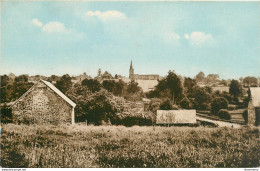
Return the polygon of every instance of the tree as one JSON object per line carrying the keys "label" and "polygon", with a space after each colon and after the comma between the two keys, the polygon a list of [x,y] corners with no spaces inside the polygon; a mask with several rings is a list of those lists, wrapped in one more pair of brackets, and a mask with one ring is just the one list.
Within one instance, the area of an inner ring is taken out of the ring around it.
{"label": "tree", "polygon": [[172,103],[169,99],[168,99],[167,99],[161,103],[159,108],[161,109],[159,110],[168,110],[179,109],[173,104]]}
{"label": "tree", "polygon": [[61,91],[66,94],[67,91],[72,87],[72,83],[71,78],[68,74],[64,74],[66,75],[63,75],[59,81],[57,81],[55,86]]}
{"label": "tree", "polygon": [[219,79],[219,75],[217,74],[210,74],[206,77],[208,78],[206,79],[208,83],[216,83]]}
{"label": "tree", "polygon": [[115,87],[115,83],[116,84],[114,80],[104,80],[102,83],[104,89],[105,89],[110,92],[114,92]]}
{"label": "tree", "polygon": [[15,82],[28,82],[28,80],[29,76],[27,75],[21,75],[15,78]]}
{"label": "tree", "polygon": [[113,94],[117,96],[122,96],[123,95],[123,91],[126,86],[126,83],[121,80],[119,80],[119,81],[115,83],[115,88],[114,86]]}
{"label": "tree", "polygon": [[228,102],[226,98],[222,97],[216,97],[211,104],[211,112],[216,115],[217,113],[218,115],[219,110],[222,109],[228,109]]}
{"label": "tree", "polygon": [[90,91],[95,92],[100,91],[102,86],[101,85],[98,80],[94,79],[84,79],[81,84],[83,85],[81,86],[86,86]]}
{"label": "tree", "polygon": [[188,77],[189,78],[185,78],[184,80],[184,84],[185,92],[188,97],[191,97],[194,93],[194,86],[198,85],[197,84],[196,79],[192,79]]}
{"label": "tree", "polygon": [[251,86],[257,86],[257,78],[255,77],[247,76],[249,77],[245,77],[243,80],[243,83],[250,87]]}
{"label": "tree", "polygon": [[194,105],[196,109],[204,110],[209,109],[209,105],[211,98],[211,97],[208,91],[204,88],[203,88],[196,86],[194,89]]}
{"label": "tree", "polygon": [[199,82],[203,82],[205,79],[205,74],[203,72],[199,72],[196,76],[196,81]]}
{"label": "tree", "polygon": [[229,93],[235,97],[237,97],[242,94],[242,89],[238,81],[236,80],[232,80],[230,85],[229,88]]}
{"label": "tree", "polygon": [[108,72],[106,70],[102,76],[103,79],[112,79],[113,78],[111,74]]}
{"label": "tree", "polygon": [[169,71],[167,76],[166,79],[166,85],[167,87],[170,91],[171,95],[171,99],[176,103],[178,99],[179,100],[182,97],[183,93],[183,89],[180,79],[173,71]]}
{"label": "tree", "polygon": [[88,123],[92,123],[96,125],[101,125],[103,121],[107,122],[111,121],[113,122],[116,118],[117,117],[116,113],[118,112],[122,112],[124,109],[124,99],[119,97],[114,96],[106,90],[102,89],[100,91],[92,92],[85,86],[79,85],[81,84],[76,84],[69,92],[68,90],[68,95],[73,101],[77,103],[76,110],[75,108],[76,117],[76,121],[88,121]]}
{"label": "tree", "polygon": [[134,94],[140,91],[141,89],[138,85],[138,83],[132,80],[127,86],[127,92],[131,94]]}

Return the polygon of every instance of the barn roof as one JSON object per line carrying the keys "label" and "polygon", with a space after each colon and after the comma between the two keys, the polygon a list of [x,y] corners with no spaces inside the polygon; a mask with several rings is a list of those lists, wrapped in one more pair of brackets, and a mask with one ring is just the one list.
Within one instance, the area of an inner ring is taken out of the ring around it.
{"label": "barn roof", "polygon": [[250,90],[252,102],[254,107],[260,107],[260,87],[251,87]]}
{"label": "barn roof", "polygon": [[74,107],[77,105],[72,101],[64,94],[62,92],[49,82],[44,80],[40,80],[25,93],[17,100],[9,107],[11,107],[19,101],[24,97],[30,92],[34,89],[32,88],[35,87],[40,81],[47,85],[50,88],[57,94],[61,97],[68,103],[73,107]]}

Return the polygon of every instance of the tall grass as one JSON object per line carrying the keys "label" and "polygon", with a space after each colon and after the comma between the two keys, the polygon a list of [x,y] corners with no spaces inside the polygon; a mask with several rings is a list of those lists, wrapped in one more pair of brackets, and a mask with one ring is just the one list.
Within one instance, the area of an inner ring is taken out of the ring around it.
{"label": "tall grass", "polygon": [[1,167],[66,167],[132,167],[256,167],[260,166],[259,135],[259,128],[244,128],[240,129],[218,128],[211,128],[199,127],[195,128],[185,127],[142,127],[136,126],[132,127],[114,126],[93,126],[75,125],[69,126],[63,125],[58,127],[50,125],[34,125],[30,126],[22,125],[7,124],[2,126],[1,141]]}

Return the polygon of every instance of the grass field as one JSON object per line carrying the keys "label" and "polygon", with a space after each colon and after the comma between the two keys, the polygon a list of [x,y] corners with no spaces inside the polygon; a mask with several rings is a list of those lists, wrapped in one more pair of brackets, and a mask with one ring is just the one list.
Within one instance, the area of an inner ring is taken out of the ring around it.
{"label": "grass field", "polygon": [[254,128],[232,129],[231,128],[181,127],[140,127],[136,126],[132,127],[114,126],[92,126],[76,125],[68,126],[64,125],[59,127],[48,125],[34,125],[30,126],[22,125],[7,124],[2,126],[1,139],[1,167],[8,167],[69,167],[149,167],[240,167],[256,167],[260,166],[260,145],[259,140],[260,128]]}

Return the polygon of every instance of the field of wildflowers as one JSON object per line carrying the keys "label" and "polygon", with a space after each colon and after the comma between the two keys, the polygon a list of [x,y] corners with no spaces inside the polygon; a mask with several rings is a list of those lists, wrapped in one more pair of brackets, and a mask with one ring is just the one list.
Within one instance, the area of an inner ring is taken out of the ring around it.
{"label": "field of wildflowers", "polygon": [[21,125],[7,124],[2,126],[1,139],[1,167],[25,167],[48,168],[52,167],[57,168],[78,168],[101,167],[118,167],[123,168],[142,167],[177,167],[181,168],[202,167],[260,167],[260,140],[260,128],[243,128],[239,129],[225,128],[185,127],[144,127],[136,126],[132,127],[116,126],[96,126],[74,125],[63,125],[59,126],[47,125]]}

